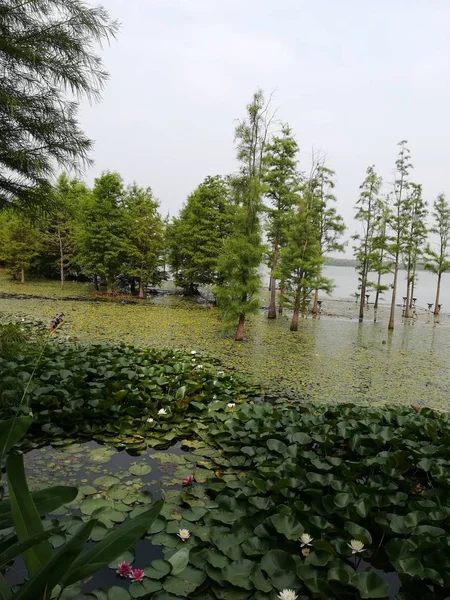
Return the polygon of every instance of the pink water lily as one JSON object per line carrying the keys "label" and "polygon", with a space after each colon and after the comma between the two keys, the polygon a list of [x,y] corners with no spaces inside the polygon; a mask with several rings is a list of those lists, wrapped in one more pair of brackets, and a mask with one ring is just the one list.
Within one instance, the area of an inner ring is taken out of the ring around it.
{"label": "pink water lily", "polygon": [[190,485],[192,484],[194,480],[194,476],[191,474],[183,478],[183,485]]}
{"label": "pink water lily", "polygon": [[117,574],[122,577],[128,577],[130,576],[132,572],[132,568],[129,562],[122,562],[118,564],[116,571]]}
{"label": "pink water lily", "polygon": [[137,568],[137,569],[132,570],[130,574],[129,573],[129,578],[134,582],[139,582],[143,580],[145,575],[143,569],[141,569]]}

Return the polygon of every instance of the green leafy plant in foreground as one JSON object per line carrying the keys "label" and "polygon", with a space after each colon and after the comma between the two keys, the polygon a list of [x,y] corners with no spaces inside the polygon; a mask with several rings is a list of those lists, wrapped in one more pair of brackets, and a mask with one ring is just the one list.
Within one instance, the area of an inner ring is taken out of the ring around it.
{"label": "green leafy plant in foreground", "polygon": [[19,417],[7,421],[0,421],[0,459],[9,452],[6,465],[8,480],[9,498],[0,501],[0,541],[0,568],[18,556],[23,555],[29,578],[17,591],[8,585],[0,571],[0,599],[5,600],[33,600],[50,598],[54,589],[59,585],[60,592],[66,586],[82,580],[106,566],[137,542],[157,517],[163,505],[163,501],[157,501],[148,510],[129,520],[119,528],[110,531],[99,543],[85,551],[86,545],[99,520],[94,516],[80,526],[54,556],[48,538],[59,530],[55,527],[45,529],[40,517],[75,499],[78,492],[77,488],[50,488],[31,494],[28,488],[23,465],[23,455],[13,450],[14,445],[19,442],[31,422],[31,417]]}

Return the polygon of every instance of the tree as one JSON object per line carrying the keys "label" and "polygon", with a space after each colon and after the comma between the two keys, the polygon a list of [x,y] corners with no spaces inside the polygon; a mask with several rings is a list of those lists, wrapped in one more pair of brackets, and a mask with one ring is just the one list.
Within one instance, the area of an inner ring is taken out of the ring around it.
{"label": "tree", "polygon": [[77,179],[69,179],[66,173],[62,173],[53,189],[53,198],[49,206],[49,211],[43,217],[42,231],[45,238],[45,246],[39,258],[47,267],[47,273],[52,273],[55,267],[58,268],[61,284],[63,288],[67,270],[74,266],[75,240],[75,234],[78,214],[84,199],[89,195],[90,191],[84,183]]}
{"label": "tree", "polygon": [[297,171],[297,161],[298,145],[290,128],[287,124],[282,127],[281,134],[273,137],[271,143],[267,145],[264,161],[265,170],[264,174],[265,194],[271,201],[271,206],[267,208],[267,234],[272,246],[269,256],[271,273],[270,278],[270,299],[268,313],[268,319],[276,319],[276,278],[279,252],[286,242],[284,234],[288,217],[297,198],[296,193],[299,188],[299,177]]}
{"label": "tree", "polygon": [[0,205],[7,206],[13,199],[24,204],[31,204],[39,198],[31,192],[37,186],[48,186],[47,180],[57,166],[76,167],[80,160],[89,162],[86,156],[93,143],[80,130],[77,120],[78,101],[84,96],[96,100],[107,78],[100,59],[94,51],[94,45],[115,35],[117,27],[103,7],[90,7],[79,0],[10,0],[0,5],[0,63],[2,74],[0,85]]}
{"label": "tree", "polygon": [[34,258],[39,254],[43,246],[43,237],[39,229],[33,221],[18,207],[13,203],[8,210],[3,212],[0,216],[0,261],[4,263],[14,279],[20,277],[21,284],[25,283],[26,272],[30,267]]}
{"label": "tree", "polygon": [[437,237],[437,250],[433,249],[430,243],[426,246],[425,253],[425,269],[426,269],[437,275],[437,282],[434,312],[435,316],[439,314],[439,307],[440,291],[442,275],[450,269],[450,204],[446,199],[444,194],[440,194],[434,202],[432,214],[433,222],[430,232]]}
{"label": "tree", "polygon": [[368,280],[369,272],[373,270],[378,258],[378,253],[374,245],[377,220],[377,208],[379,205],[379,193],[383,179],[377,175],[373,166],[368,166],[366,173],[366,177],[360,188],[360,196],[356,204],[356,210],[355,219],[360,222],[363,230],[361,234],[355,234],[353,238],[357,244],[354,248],[354,255],[356,259],[361,289],[359,315],[359,320],[362,321],[364,317],[364,312],[366,289],[370,283]]}
{"label": "tree", "polygon": [[[344,245],[338,241],[346,229],[341,216],[337,212],[333,204],[337,201],[333,191],[335,185],[333,179],[335,173],[325,165],[323,160],[319,160],[312,166],[312,175],[309,180],[308,185],[312,194],[312,210],[313,220],[317,229],[321,254],[324,258],[329,252],[344,251]],[[315,290],[313,306],[312,310],[313,314],[318,314],[319,285]],[[329,287],[327,282],[326,288]]]}
{"label": "tree", "polygon": [[118,173],[104,172],[100,177],[96,179],[93,191],[85,200],[80,212],[80,222],[77,237],[77,259],[86,273],[101,277],[106,282],[108,294],[112,292],[115,279],[126,260],[127,254],[127,246],[126,237],[128,229],[128,223],[124,207],[124,192],[122,180]]}
{"label": "tree", "polygon": [[234,208],[231,203],[230,192],[230,185],[220,176],[206,178],[188,198],[178,217],[174,218],[168,229],[169,260],[176,285],[182,287],[185,293],[189,295],[197,294],[199,286],[219,284],[218,259],[223,249],[224,240],[230,235],[233,222]]}
{"label": "tree", "polygon": [[387,246],[387,250],[391,257],[391,268],[394,275],[392,287],[392,295],[388,330],[394,330],[395,320],[395,309],[399,264],[401,253],[405,243],[405,237],[407,233],[409,225],[408,198],[408,191],[410,187],[410,183],[408,179],[410,169],[413,167],[410,161],[410,152],[407,146],[407,141],[403,140],[398,145],[400,149],[398,157],[396,161],[396,172],[394,184],[394,194],[393,203],[390,211],[389,226],[391,230]]}
{"label": "tree", "polygon": [[159,211],[159,202],[154,198],[151,188],[143,189],[134,184],[126,189],[124,203],[128,225],[126,233],[126,271],[129,276],[139,280],[139,298],[145,298],[145,288],[148,283],[156,283],[161,281],[162,275],[161,271],[163,260],[164,237],[163,224]]}
{"label": "tree", "polygon": [[263,159],[272,116],[270,112],[270,100],[266,105],[262,91],[254,93],[252,102],[247,106],[247,117],[236,126],[235,137],[237,144],[237,156],[240,163],[240,173],[232,180],[235,208],[235,216],[231,235],[224,242],[223,251],[219,258],[219,273],[223,283],[217,289],[218,304],[224,318],[228,321],[238,319],[238,324],[235,337],[235,341],[243,341],[246,315],[258,311],[259,303],[255,295],[260,287],[259,268],[261,264],[264,250],[261,237],[260,218],[262,207],[262,191]]}
{"label": "tree", "polygon": [[406,291],[406,297],[405,318],[410,317],[413,300],[418,260],[423,254],[423,248],[427,235],[427,228],[425,223],[427,215],[426,203],[422,200],[422,186],[417,184],[411,183],[406,209],[408,213],[407,217],[408,225],[402,250],[404,266],[407,274],[406,279],[407,288]]}
{"label": "tree", "polygon": [[374,252],[372,269],[377,275],[377,280],[373,285],[375,290],[374,315],[374,321],[376,321],[379,303],[379,299],[382,292],[386,291],[390,288],[381,282],[382,276],[391,272],[390,266],[385,260],[387,244],[387,233],[388,223],[390,219],[390,213],[389,204],[390,206],[389,195],[385,198],[379,198],[376,204],[375,220],[373,246]]}
{"label": "tree", "polygon": [[313,291],[318,288],[329,288],[330,282],[323,279],[321,275],[322,269],[325,259],[322,253],[316,225],[313,214],[315,199],[309,186],[305,186],[303,194],[297,197],[297,203],[294,211],[291,215],[284,233],[288,242],[280,251],[280,274],[284,283],[284,302],[293,308],[293,314],[290,326],[290,331],[297,331],[300,311],[304,311],[310,300]]}

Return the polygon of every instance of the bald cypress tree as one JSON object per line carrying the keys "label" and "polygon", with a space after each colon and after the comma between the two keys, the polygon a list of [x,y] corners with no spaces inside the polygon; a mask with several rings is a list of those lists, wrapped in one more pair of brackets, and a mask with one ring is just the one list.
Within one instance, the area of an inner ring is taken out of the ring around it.
{"label": "bald cypress tree", "polygon": [[47,196],[32,194],[34,187],[46,185],[56,166],[75,167],[81,161],[88,161],[88,153],[92,144],[80,129],[77,119],[79,100],[84,97],[96,99],[106,80],[107,74],[94,48],[96,44],[114,35],[117,27],[103,7],[91,7],[80,0],[9,0],[0,4],[0,68],[2,75],[0,79],[0,206],[8,205],[14,197],[23,204],[32,204]]}

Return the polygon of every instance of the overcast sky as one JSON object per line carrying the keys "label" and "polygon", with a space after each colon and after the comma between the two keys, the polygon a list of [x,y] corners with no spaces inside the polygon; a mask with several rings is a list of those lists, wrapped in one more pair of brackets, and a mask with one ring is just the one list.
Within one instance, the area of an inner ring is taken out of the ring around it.
{"label": "overcast sky", "polygon": [[431,204],[437,193],[450,190],[450,84],[450,0],[307,0],[103,0],[102,4],[122,23],[118,39],[101,52],[111,76],[99,105],[84,104],[81,111],[81,125],[96,144],[92,155],[96,165],[86,173],[90,183],[103,169],[117,170],[127,182],[152,187],[161,204],[162,213],[176,213],[189,193],[208,175],[231,173],[236,167],[233,139],[235,119],[245,116],[245,107],[258,87],[268,94],[276,88],[274,103],[278,108],[278,117],[292,126],[301,149],[299,166],[307,170],[312,147],[326,154],[329,167],[336,171],[338,206],[349,227],[348,237],[354,230],[353,207],[367,166],[373,163],[388,185],[392,180],[398,141],[408,139],[414,168],[413,179],[423,185],[425,199]]}

